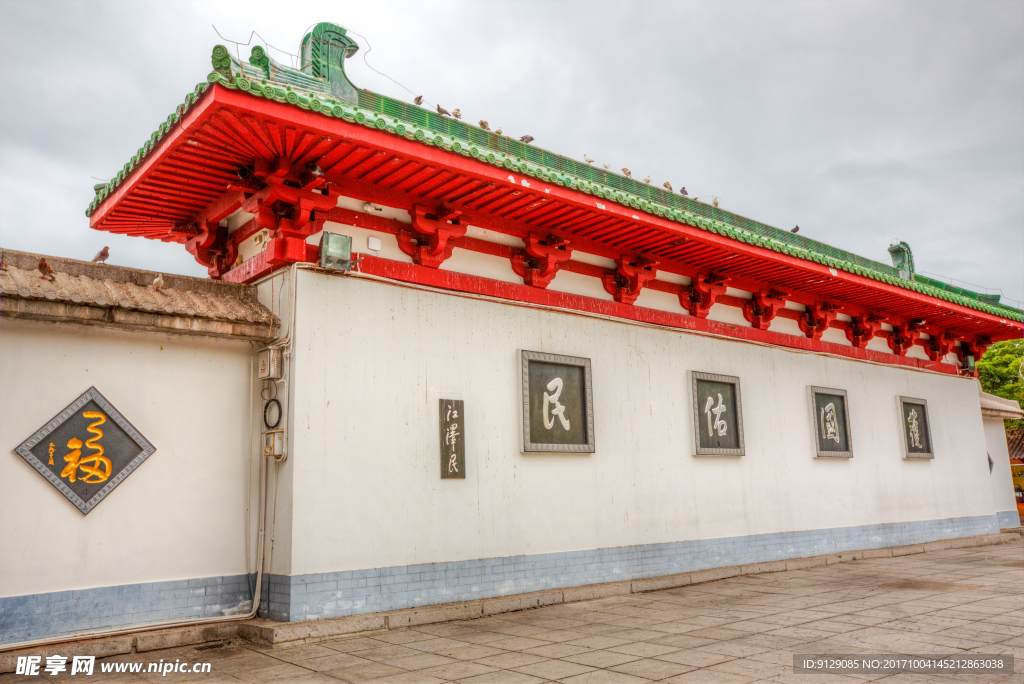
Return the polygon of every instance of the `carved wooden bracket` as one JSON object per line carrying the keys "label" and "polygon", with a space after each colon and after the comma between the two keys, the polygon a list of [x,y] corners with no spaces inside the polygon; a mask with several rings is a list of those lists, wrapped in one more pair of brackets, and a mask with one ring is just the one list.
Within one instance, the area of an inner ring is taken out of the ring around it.
{"label": "carved wooden bracket", "polygon": [[963,365],[967,355],[972,355],[977,362],[980,359],[991,344],[991,340],[986,336],[978,336],[971,342],[962,339],[960,346],[955,348],[958,358]]}
{"label": "carved wooden bracket", "polygon": [[602,280],[605,290],[614,296],[616,302],[627,304],[633,304],[638,297],[646,282],[656,277],[658,262],[644,257],[629,258],[621,255],[617,260],[617,271],[603,274]]}
{"label": "carved wooden bracket", "polygon": [[811,338],[816,340],[820,339],[825,330],[829,328],[836,317],[839,306],[828,302],[816,303],[812,306],[808,307],[804,314],[798,321],[799,328],[804,333],[806,337]]}
{"label": "carved wooden bracket", "polygon": [[725,293],[728,278],[714,273],[707,275],[694,276],[691,281],[691,285],[679,295],[680,304],[693,316],[700,318],[706,318],[717,297]]}
{"label": "carved wooden bracket", "polygon": [[523,278],[525,284],[535,287],[546,288],[554,278],[563,263],[570,259],[573,251],[570,242],[566,239],[551,235],[545,237],[530,232],[526,240],[526,255],[519,251],[514,252],[511,258],[512,268],[514,272]]}
{"label": "carved wooden bracket", "polygon": [[848,323],[845,331],[847,339],[851,342],[854,347],[864,349],[866,345],[877,333],[881,328],[881,318],[873,314],[863,314],[863,315],[855,317]]}
{"label": "carved wooden bracket", "polygon": [[889,334],[887,341],[888,346],[893,353],[900,356],[904,356],[917,342],[921,333],[913,322],[898,326],[894,325],[892,330]]}
{"label": "carved wooden bracket", "polygon": [[450,240],[462,237],[466,234],[468,225],[460,222],[461,211],[442,206],[434,213],[422,206],[417,205],[412,210],[412,230],[402,230],[397,234],[398,244],[401,250],[412,258],[416,264],[436,269],[451,256],[454,246]]}
{"label": "carved wooden bracket", "polygon": [[771,321],[777,316],[779,310],[783,309],[786,302],[785,293],[772,289],[772,290],[756,292],[751,300],[746,303],[743,308],[744,318],[755,328],[762,330],[768,330]]}
{"label": "carved wooden bracket", "polygon": [[940,336],[932,336],[924,345],[926,353],[931,360],[937,362],[943,360],[946,355],[950,353],[954,347],[955,337],[947,331]]}

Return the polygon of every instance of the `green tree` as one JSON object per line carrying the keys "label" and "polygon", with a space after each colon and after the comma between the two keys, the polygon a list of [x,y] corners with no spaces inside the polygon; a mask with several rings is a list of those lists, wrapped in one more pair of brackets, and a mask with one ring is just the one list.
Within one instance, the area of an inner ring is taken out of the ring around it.
{"label": "green tree", "polygon": [[[990,394],[1017,401],[1024,407],[1024,381],[1021,374],[1024,361],[1024,339],[1014,339],[996,343],[989,347],[977,364],[978,376],[984,391]],[[1007,420],[1007,427],[1024,427],[1024,420]]]}

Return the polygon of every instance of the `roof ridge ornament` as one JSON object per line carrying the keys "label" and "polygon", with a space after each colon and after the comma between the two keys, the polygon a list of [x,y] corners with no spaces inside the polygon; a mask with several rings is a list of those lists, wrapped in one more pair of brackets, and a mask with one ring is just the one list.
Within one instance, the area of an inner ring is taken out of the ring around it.
{"label": "roof ridge ornament", "polygon": [[901,279],[908,280],[913,280],[913,275],[915,271],[914,260],[910,246],[905,241],[893,240],[891,244],[888,248],[894,267],[898,272]]}
{"label": "roof ridge ornament", "polygon": [[354,55],[359,49],[358,43],[348,35],[345,28],[332,23],[322,22],[316,25],[311,32],[306,34],[302,40],[300,50],[301,61],[300,70],[314,77],[324,80],[329,84],[332,95],[352,104],[358,105],[358,90],[348,79],[344,69],[344,60]]}

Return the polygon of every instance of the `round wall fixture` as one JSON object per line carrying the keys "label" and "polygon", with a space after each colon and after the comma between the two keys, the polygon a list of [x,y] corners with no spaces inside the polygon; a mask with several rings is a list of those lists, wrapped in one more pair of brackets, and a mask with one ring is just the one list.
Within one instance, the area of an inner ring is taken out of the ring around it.
{"label": "round wall fixture", "polygon": [[266,428],[271,430],[275,429],[279,426],[283,412],[279,400],[275,398],[267,401],[264,408],[263,417],[264,423]]}

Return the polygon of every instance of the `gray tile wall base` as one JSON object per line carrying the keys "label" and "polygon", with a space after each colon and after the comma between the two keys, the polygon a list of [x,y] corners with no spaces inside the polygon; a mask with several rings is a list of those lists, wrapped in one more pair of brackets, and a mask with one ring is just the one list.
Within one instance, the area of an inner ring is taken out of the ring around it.
{"label": "gray tile wall base", "polygon": [[0,645],[45,639],[110,629],[125,628],[176,620],[244,614],[251,610],[253,583],[246,574],[126,585],[0,598]]}
{"label": "gray tile wall base", "polygon": [[1019,527],[1021,526],[1021,521],[1017,510],[1013,510],[1009,511],[1002,511],[997,513],[999,527],[1002,529],[1007,529]]}
{"label": "gray tile wall base", "polygon": [[270,575],[267,579],[266,612],[260,615],[276,621],[298,621],[328,618],[490,598],[551,589],[649,578],[701,570],[823,555],[839,552],[893,547],[1000,532],[999,518],[994,515],[813,530],[542,554],[334,572],[296,576]]}
{"label": "gray tile wall base", "polygon": [[[588,550],[294,576],[264,575],[260,617],[286,622],[338,617],[507,596],[537,591],[641,579],[711,569],[853,551],[919,544],[926,542],[998,533],[1004,514],[985,516],[816,530]],[[179,619],[236,615],[250,611],[256,574],[229,576],[120,586],[0,598],[0,645],[116,628],[133,627]]]}

